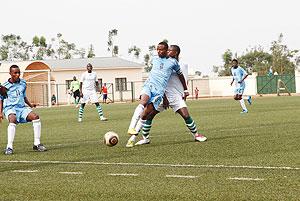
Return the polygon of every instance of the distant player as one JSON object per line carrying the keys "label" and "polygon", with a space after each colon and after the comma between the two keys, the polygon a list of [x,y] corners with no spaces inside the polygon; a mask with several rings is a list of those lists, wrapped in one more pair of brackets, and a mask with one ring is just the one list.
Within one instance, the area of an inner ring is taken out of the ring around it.
{"label": "distant player", "polygon": [[199,91],[200,90],[196,87],[194,91],[195,93],[195,98],[198,99]]}
{"label": "distant player", "polygon": [[152,62],[153,66],[148,78],[143,87],[141,94],[140,104],[136,108],[134,113],[129,127],[128,132],[131,136],[128,141],[126,147],[133,147],[139,130],[140,130],[145,122],[146,122],[147,116],[155,110],[157,110],[162,100],[167,84],[172,72],[175,71],[178,76],[180,81],[183,86],[184,90],[184,95],[185,97],[189,95],[187,88],[185,79],[176,60],[172,58],[167,58],[168,44],[164,42],[160,42],[157,47],[158,56],[153,58]]}
{"label": "distant player", "polygon": [[76,76],[74,76],[70,86],[70,91],[73,93],[74,101],[75,104],[77,108],[80,100],[80,83],[77,79]]}
{"label": "distant player", "polygon": [[[7,96],[0,95],[0,119],[4,118],[2,112],[3,112],[9,123],[7,130],[8,140],[7,146],[5,150],[4,154],[9,155],[13,154],[13,144],[16,131],[16,124],[21,123],[33,122],[33,126],[34,140],[33,150],[37,151],[42,152],[47,150],[45,146],[40,143],[41,131],[41,122],[39,116],[30,109],[31,108],[36,107],[36,105],[30,103],[26,96],[26,81],[20,78],[20,68],[16,65],[12,65],[10,68],[10,72],[11,78],[7,79],[9,80],[2,85],[7,88]],[[25,104],[26,103],[30,108],[26,107]]]}
{"label": "distant player", "polygon": [[[184,90],[178,77],[175,73],[172,73],[167,85],[165,93],[165,98],[167,98],[163,100],[168,102],[164,104],[166,105],[161,104],[158,109],[158,111],[154,111],[151,115],[148,116],[147,120],[142,129],[143,139],[137,142],[136,145],[150,144],[149,134],[154,116],[160,112],[164,111],[166,106],[170,106],[173,110],[175,112],[181,115],[184,120],[187,127],[191,132],[195,140],[196,141],[203,142],[207,140],[207,138],[198,132],[196,124],[192,118],[189,114],[188,109],[186,103],[184,99]],[[168,56],[174,58],[179,62],[180,47],[176,45],[171,45],[168,52]],[[188,66],[181,63],[180,67],[186,79],[188,76]]]}
{"label": "distant player", "polygon": [[106,83],[104,83],[102,87],[102,90],[101,90],[103,97],[103,103],[106,103],[107,99],[108,92],[107,89]]}
{"label": "distant player", "polygon": [[251,96],[249,96],[243,97],[243,95],[245,87],[245,81],[244,81],[248,76],[247,72],[242,68],[243,67],[238,66],[238,60],[234,59],[232,61],[232,66],[231,71],[233,78],[231,85],[235,82],[235,87],[234,94],[235,92],[234,99],[238,101],[239,101],[242,108],[242,112],[240,113],[248,113],[248,111],[245,104],[244,99],[246,99],[250,105],[252,104],[252,100]]}
{"label": "distant player", "polygon": [[100,91],[99,90],[96,72],[92,72],[93,67],[92,67],[91,63],[87,64],[87,70],[86,72],[82,74],[80,81],[80,97],[82,97],[81,102],[80,108],[79,109],[78,122],[81,122],[84,110],[85,105],[90,101],[90,102],[95,104],[99,117],[101,121],[105,121],[108,119],[103,116],[103,111],[101,105],[99,104],[98,97],[96,91]]}

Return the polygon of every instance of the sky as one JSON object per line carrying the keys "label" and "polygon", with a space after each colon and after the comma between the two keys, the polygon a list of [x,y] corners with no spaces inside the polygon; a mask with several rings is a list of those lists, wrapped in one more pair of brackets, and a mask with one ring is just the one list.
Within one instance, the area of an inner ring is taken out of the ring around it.
{"label": "sky", "polygon": [[213,65],[222,65],[222,54],[228,49],[240,56],[247,48],[262,46],[265,50],[269,50],[272,41],[276,40],[281,32],[284,37],[284,43],[291,49],[300,49],[300,1],[296,0],[188,0],[78,0],[51,0],[47,1],[39,0],[12,0],[6,1],[2,0],[0,4],[0,14],[1,18],[0,29],[0,35],[13,33],[21,36],[23,40],[30,43],[34,35],[45,36],[47,40],[56,37],[56,33],[61,33],[66,41],[75,43],[77,47],[88,48],[90,44],[94,45],[96,57],[111,56],[107,51],[107,42],[109,29],[118,29],[118,35],[115,40],[115,44],[119,46],[119,55],[123,58],[135,61],[133,57],[128,54],[128,48],[134,45],[142,49],[140,63],[150,45],[155,45],[164,39],[168,40],[170,44],[178,44],[181,48],[181,60],[189,65],[190,70],[198,70],[206,74],[210,74]]}

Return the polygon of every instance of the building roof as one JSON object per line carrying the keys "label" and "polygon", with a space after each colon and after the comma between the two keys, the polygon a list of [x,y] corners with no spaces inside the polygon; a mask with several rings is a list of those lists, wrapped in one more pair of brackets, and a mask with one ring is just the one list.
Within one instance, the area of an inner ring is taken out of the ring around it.
{"label": "building roof", "polygon": [[21,70],[22,71],[26,70],[27,66],[35,62],[40,62],[44,63],[50,67],[51,71],[70,70],[79,70],[86,69],[86,64],[91,63],[94,69],[98,69],[125,68],[142,68],[146,67],[142,64],[130,61],[117,57],[96,57],[94,58],[72,59],[64,59],[48,60],[26,61],[15,61],[8,62],[4,61],[0,66],[0,72],[8,72],[9,67],[13,64],[19,65],[19,66]]}
{"label": "building roof", "polygon": [[73,59],[52,60],[44,60],[43,62],[47,64],[53,71],[65,69],[68,70],[82,69],[83,68],[85,69],[87,64],[90,63],[92,64],[93,68],[125,68],[123,67],[130,68],[144,68],[144,65],[142,64],[130,61],[117,57],[97,57],[93,58]]}

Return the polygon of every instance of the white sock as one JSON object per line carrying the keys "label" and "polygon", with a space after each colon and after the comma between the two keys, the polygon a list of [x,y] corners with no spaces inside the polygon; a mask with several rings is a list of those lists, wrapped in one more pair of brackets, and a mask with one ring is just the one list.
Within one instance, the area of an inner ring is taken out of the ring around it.
{"label": "white sock", "polygon": [[130,140],[135,142],[135,141],[137,137],[136,135],[130,135],[132,136],[128,139]]}
{"label": "white sock", "polygon": [[144,108],[145,107],[141,104],[139,104],[136,108],[132,117],[130,124],[129,129],[134,128],[135,128],[135,127],[137,123],[140,118],[140,114],[143,112]]}
{"label": "white sock", "polygon": [[41,130],[41,124],[40,119],[35,120],[32,121],[33,123],[34,139],[34,145],[36,146],[40,144]]}
{"label": "white sock", "polygon": [[240,104],[243,110],[247,110],[244,100],[245,99],[241,99],[240,102]]}
{"label": "white sock", "polygon": [[13,149],[13,143],[15,135],[16,129],[16,124],[14,123],[9,123],[7,130],[8,138],[7,148],[9,148]]}
{"label": "white sock", "polygon": [[139,120],[136,125],[135,130],[138,132],[141,130],[144,125],[146,121],[146,120],[139,119]]}

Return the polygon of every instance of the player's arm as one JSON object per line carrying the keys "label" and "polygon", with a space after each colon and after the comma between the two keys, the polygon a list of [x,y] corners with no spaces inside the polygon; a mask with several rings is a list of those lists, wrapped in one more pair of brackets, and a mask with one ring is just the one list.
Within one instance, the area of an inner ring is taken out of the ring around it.
{"label": "player's arm", "polygon": [[82,82],[80,82],[80,97],[83,97],[82,88]]}
{"label": "player's arm", "polygon": [[181,73],[177,73],[179,79],[183,87],[184,91],[184,97],[183,97],[185,101],[186,99],[186,97],[190,95],[189,94],[187,87],[186,81],[183,74],[180,72]]}
{"label": "player's arm", "polygon": [[166,94],[164,94],[163,99],[163,106],[165,109],[169,108],[169,102],[167,98]]}
{"label": "player's arm", "polygon": [[95,81],[96,88],[96,92],[100,92],[100,87],[99,89],[98,81]]}
{"label": "player's arm", "polygon": [[27,105],[32,108],[35,108],[36,106],[36,104],[34,104],[30,103],[27,97],[24,97],[24,100]]}
{"label": "player's arm", "polygon": [[234,78],[233,78],[230,84],[232,87],[233,81],[234,83]]}
{"label": "player's arm", "polygon": [[248,75],[247,73],[244,77],[239,83],[242,83],[248,76]]}
{"label": "player's arm", "polygon": [[0,97],[0,123],[2,121],[3,117],[3,101]]}

